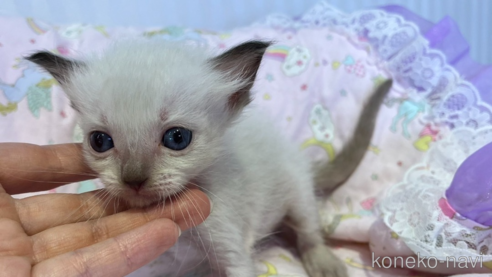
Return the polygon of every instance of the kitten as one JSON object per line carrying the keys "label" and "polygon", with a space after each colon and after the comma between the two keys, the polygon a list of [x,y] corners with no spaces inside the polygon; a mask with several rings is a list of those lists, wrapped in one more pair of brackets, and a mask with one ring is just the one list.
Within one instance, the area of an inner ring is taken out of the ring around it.
{"label": "kitten", "polygon": [[[255,277],[255,268],[251,255],[255,243],[269,234],[288,216],[296,232],[299,254],[310,277],[347,276],[345,266],[324,243],[315,198],[315,187],[328,190],[334,189],[348,178],[356,168],[368,148],[379,108],[393,82],[387,80],[371,95],[361,115],[353,137],[332,163],[314,166],[297,145],[287,141],[261,111],[247,106],[251,101],[251,89],[264,53],[270,43],[258,41],[250,41],[237,46],[218,56],[209,55],[205,49],[171,42],[143,42],[133,41],[114,46],[102,56],[90,58],[84,61],[74,61],[46,52],[40,52],[26,58],[47,70],[61,85],[79,114],[81,126],[85,133],[84,146],[86,161],[115,196],[123,198],[136,207],[146,206],[184,190],[188,183],[198,184],[209,196],[215,205],[208,219],[193,231],[199,235],[204,249],[214,248],[213,276],[242,277]],[[179,240],[190,240],[193,236],[184,234]]]}

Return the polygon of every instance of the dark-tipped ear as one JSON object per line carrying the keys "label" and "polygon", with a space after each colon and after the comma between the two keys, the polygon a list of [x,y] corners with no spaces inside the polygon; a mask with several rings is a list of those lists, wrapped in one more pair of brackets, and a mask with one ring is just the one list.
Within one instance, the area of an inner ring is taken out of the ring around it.
{"label": "dark-tipped ear", "polygon": [[271,45],[271,42],[255,41],[250,41],[239,45],[212,59],[211,61],[215,69],[221,71],[233,80],[239,80],[243,81],[243,86],[239,88],[236,92],[229,96],[228,103],[230,110],[235,113],[239,111],[251,102],[250,90],[253,84],[265,50]]}
{"label": "dark-tipped ear", "polygon": [[60,56],[50,53],[51,52],[41,51],[43,52],[38,52],[26,58],[26,60],[30,61],[40,66],[53,76],[59,83],[63,85],[68,82],[70,76],[74,69],[83,65],[81,62],[77,61],[70,60]]}

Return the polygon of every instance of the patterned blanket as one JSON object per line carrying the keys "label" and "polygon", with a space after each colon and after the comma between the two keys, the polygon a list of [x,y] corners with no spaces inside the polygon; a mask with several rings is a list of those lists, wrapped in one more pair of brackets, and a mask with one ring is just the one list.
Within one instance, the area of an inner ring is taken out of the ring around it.
{"label": "patterned blanket", "polygon": [[[21,58],[37,50],[45,49],[61,55],[76,57],[83,53],[100,51],[114,40],[132,37],[145,37],[150,40],[182,40],[206,45],[220,52],[246,40],[263,39],[276,41],[266,52],[254,86],[254,104],[270,113],[282,128],[283,134],[296,142],[314,160],[333,159],[351,134],[362,107],[373,88],[387,78],[394,78],[395,84],[378,117],[376,130],[364,160],[353,176],[328,199],[320,201],[320,212],[325,230],[335,240],[335,251],[347,264],[350,276],[428,276],[432,273],[447,274],[492,272],[488,249],[484,251],[463,235],[459,239],[467,242],[464,246],[444,235],[452,219],[442,219],[444,213],[439,203],[458,165],[475,150],[491,141],[491,107],[482,95],[492,91],[483,81],[492,79],[490,68],[479,67],[458,49],[466,44],[449,18],[434,25],[399,7],[394,7],[343,14],[322,2],[298,19],[275,14],[254,25],[224,33],[178,27],[154,28],[110,28],[80,24],[65,26],[55,26],[29,18],[0,17],[0,142],[12,141],[39,144],[53,144],[82,141],[82,136],[67,98],[53,78]],[[258,276],[307,276],[299,260],[287,247],[273,245],[257,255]],[[177,276],[166,265],[167,261],[158,259],[130,276]],[[96,179],[61,187],[44,193],[80,193],[103,187]],[[191,271],[182,268],[180,276],[206,276],[206,269],[196,268]],[[469,257],[467,261],[446,261],[446,256]],[[473,269],[470,263],[485,253],[483,262]],[[461,149],[458,156],[449,152],[460,148],[460,142],[474,146]],[[443,221],[449,223],[438,230],[429,227]],[[482,70],[472,76],[465,73],[476,67]],[[454,48],[448,47],[451,39],[455,41]],[[16,197],[26,197],[33,194],[24,194]]]}

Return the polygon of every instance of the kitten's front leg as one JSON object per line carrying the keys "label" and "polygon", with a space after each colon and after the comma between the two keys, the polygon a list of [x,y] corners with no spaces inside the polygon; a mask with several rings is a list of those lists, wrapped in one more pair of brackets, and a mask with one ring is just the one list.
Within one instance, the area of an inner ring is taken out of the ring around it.
{"label": "kitten's front leg", "polygon": [[231,262],[235,263],[225,266],[224,271],[226,273],[221,275],[215,274],[212,276],[236,277],[255,277],[255,271],[254,264],[250,256],[246,255],[239,255],[235,257],[231,257],[231,261],[227,263]]}
{"label": "kitten's front leg", "polygon": [[343,261],[339,259],[325,243],[323,237],[317,209],[315,203],[315,198],[314,193],[305,189],[300,191],[297,198],[290,205],[289,215],[295,226],[294,230],[296,231],[298,248],[305,269],[310,277],[347,277],[347,270]]}
{"label": "kitten's front leg", "polygon": [[256,277],[255,268],[253,260],[251,256],[254,241],[247,239],[247,232],[232,222],[224,223],[224,221],[210,218],[198,228],[203,237],[209,237],[210,251],[206,254],[215,261],[211,263],[212,267],[212,276],[217,277]]}
{"label": "kitten's front leg", "polygon": [[256,277],[254,263],[249,251],[243,247],[241,247],[242,243],[236,243],[232,241],[222,241],[222,239],[215,239],[213,248],[215,253],[209,253],[209,255],[215,255],[216,262],[214,267],[212,269],[212,276],[217,277]]}

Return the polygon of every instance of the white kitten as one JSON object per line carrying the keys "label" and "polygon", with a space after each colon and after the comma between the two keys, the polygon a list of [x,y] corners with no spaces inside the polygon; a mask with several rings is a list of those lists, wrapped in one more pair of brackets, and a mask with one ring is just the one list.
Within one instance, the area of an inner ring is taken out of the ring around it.
{"label": "white kitten", "polygon": [[37,53],[27,58],[50,72],[63,87],[80,116],[81,126],[85,133],[84,141],[85,157],[88,163],[114,195],[125,199],[134,206],[145,206],[182,191],[189,182],[198,184],[209,196],[214,204],[211,216],[190,235],[185,234],[179,239],[193,241],[199,234],[204,250],[214,249],[212,266],[216,276],[239,277],[255,277],[255,269],[251,253],[256,242],[271,233],[287,216],[296,233],[298,248],[305,267],[311,277],[346,276],[345,266],[324,243],[315,200],[315,180],[319,188],[332,190],[345,181],[356,168],[368,148],[380,104],[391,86],[391,81],[387,81],[370,97],[355,131],[355,135],[333,163],[325,164],[314,170],[310,160],[300,151],[298,146],[286,140],[262,112],[246,106],[250,103],[250,91],[263,55],[269,43],[254,41],[244,43],[214,58],[203,49],[175,43],[150,41],[144,42],[125,42],[110,49],[102,56],[80,61],[73,61],[45,52]]}

